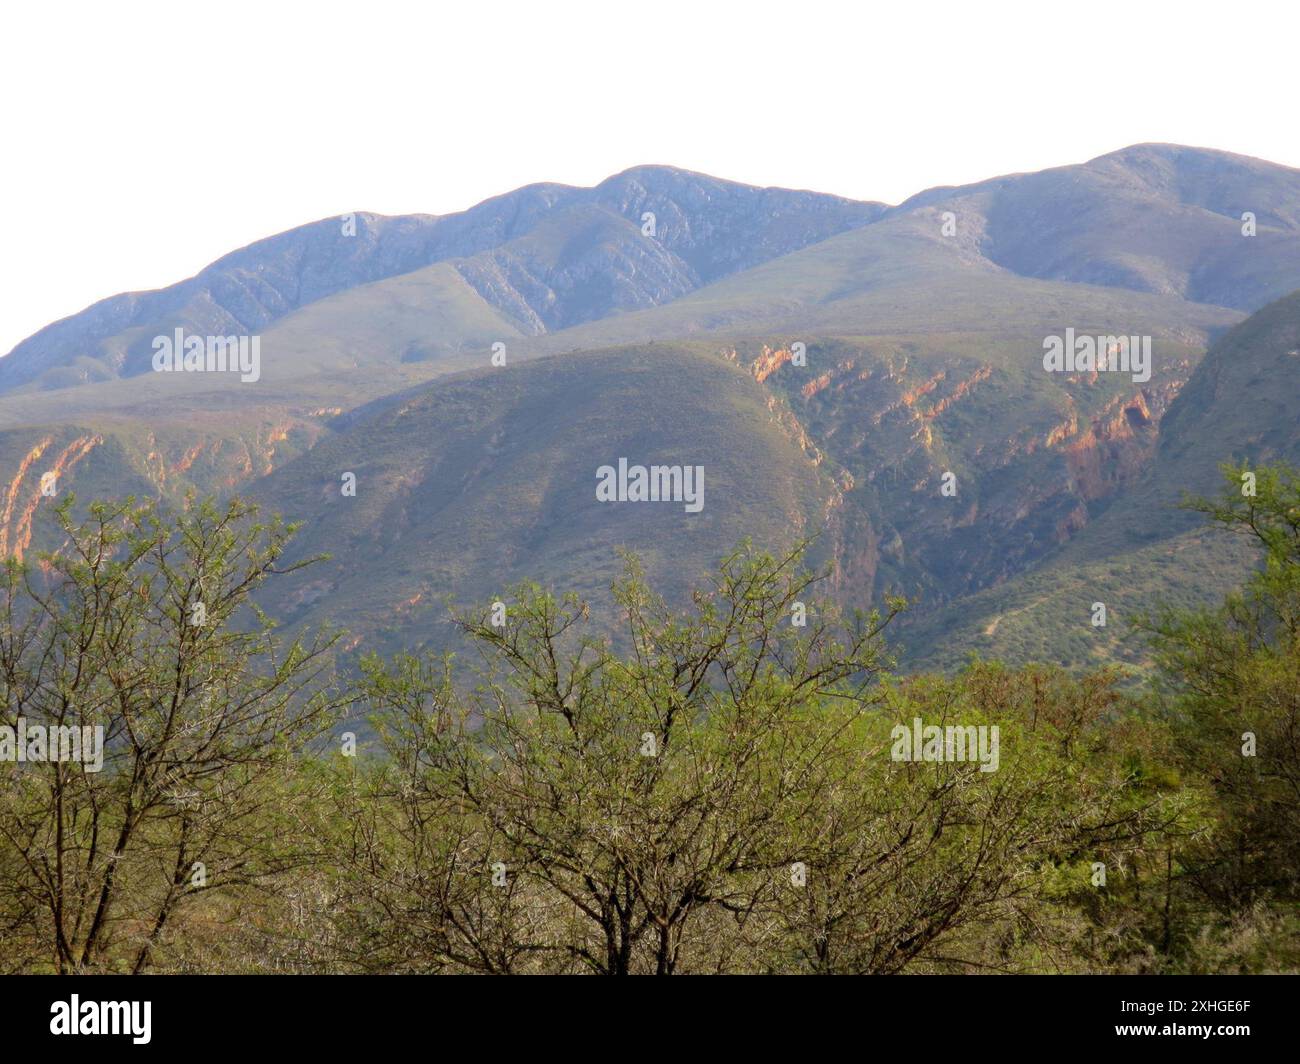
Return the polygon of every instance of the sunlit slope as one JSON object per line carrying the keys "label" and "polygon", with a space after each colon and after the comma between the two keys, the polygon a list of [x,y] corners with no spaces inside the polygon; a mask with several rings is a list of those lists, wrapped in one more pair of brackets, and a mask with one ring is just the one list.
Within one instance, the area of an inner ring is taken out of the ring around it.
{"label": "sunlit slope", "polygon": [[1141,474],[1154,452],[1158,420],[1201,356],[1201,349],[1164,340],[1154,342],[1151,378],[1138,384],[1127,374],[1053,374],[1044,372],[1037,346],[1027,339],[1008,340],[980,334],[820,339],[806,345],[801,366],[791,346],[736,344],[735,355],[777,396],[791,419],[835,467],[847,473],[844,502],[831,525],[841,593],[865,604],[894,589],[933,607],[1005,580],[1058,549],[1111,505]]}
{"label": "sunlit slope", "polygon": [[238,411],[191,411],[180,417],[156,417],[148,421],[103,415],[42,426],[29,426],[0,430],[0,555],[29,555],[36,549],[57,547],[60,541],[48,511],[71,493],[83,504],[96,499],[159,496],[180,504],[188,494],[224,496],[241,491],[282,464],[308,450],[325,431],[332,412],[292,414],[261,408],[242,408]]}
{"label": "sunlit slope", "polygon": [[[1157,448],[1139,478],[1101,515],[1040,567],[1008,581],[1006,585],[968,598],[922,620],[909,635],[916,662],[952,665],[969,650],[1010,659],[1071,660],[1078,664],[1116,659],[1140,663],[1146,648],[1123,621],[1163,601],[1184,605],[1216,601],[1239,581],[1256,558],[1247,545],[1206,527],[1202,518],[1177,507],[1186,493],[1215,496],[1222,488],[1221,462],[1247,467],[1282,460],[1300,466],[1300,292],[1269,305],[1226,334],[1204,358],[1161,422]],[[1092,603],[1105,602],[1109,617],[1106,629],[1094,629],[1090,622]]]}

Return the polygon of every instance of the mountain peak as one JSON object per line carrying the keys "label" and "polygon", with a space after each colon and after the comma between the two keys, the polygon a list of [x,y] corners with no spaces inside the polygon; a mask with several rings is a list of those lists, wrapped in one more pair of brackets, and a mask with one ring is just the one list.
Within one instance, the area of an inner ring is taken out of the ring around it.
{"label": "mountain peak", "polygon": [[1132,164],[1157,159],[1187,165],[1216,160],[1223,163],[1272,169],[1289,170],[1293,168],[1251,156],[1215,148],[1188,145],[1171,142],[1138,142],[1096,157],[1081,165],[1088,166],[1109,160]]}

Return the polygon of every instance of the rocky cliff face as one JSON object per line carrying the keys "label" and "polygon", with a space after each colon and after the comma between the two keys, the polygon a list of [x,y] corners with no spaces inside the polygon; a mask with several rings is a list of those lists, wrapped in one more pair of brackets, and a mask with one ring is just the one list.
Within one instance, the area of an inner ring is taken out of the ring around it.
{"label": "rocky cliff face", "polygon": [[[1193,369],[1193,360],[1168,353],[1150,382],[1140,385],[1093,375],[1052,377],[1011,360],[1001,363],[971,359],[939,345],[911,341],[865,345],[841,341],[818,344],[810,352],[808,370],[793,365],[788,348],[764,344],[725,352],[782,395],[792,417],[831,469],[843,470],[844,494],[828,517],[838,583],[844,593],[868,602],[890,587],[923,597],[931,606],[997,584],[1030,567],[1070,540],[1145,472],[1156,450],[1159,421]],[[943,480],[952,474],[952,491],[946,495]]]}

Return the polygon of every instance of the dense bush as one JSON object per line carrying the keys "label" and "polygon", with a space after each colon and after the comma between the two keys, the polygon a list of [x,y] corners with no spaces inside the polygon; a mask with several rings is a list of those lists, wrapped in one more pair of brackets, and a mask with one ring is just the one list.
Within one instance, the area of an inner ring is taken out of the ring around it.
{"label": "dense bush", "polygon": [[[74,762],[0,763],[0,968],[8,971],[637,972],[1295,971],[1300,850],[1300,479],[1280,468],[1259,472],[1257,494],[1194,504],[1260,544],[1262,569],[1217,611],[1168,611],[1145,619],[1158,677],[1136,693],[1116,672],[974,663],[955,675],[890,676],[885,636],[894,613],[844,615],[822,599],[798,549],[776,558],[742,548],[683,613],[657,598],[632,560],[612,592],[623,625],[612,637],[592,630],[587,604],[527,585],[483,612],[457,616],[467,647],[459,656],[368,658],[348,691],[333,692],[323,668],[332,641],[283,643],[247,598],[276,568],[289,528],[260,524],[242,503],[165,515],[152,506],[96,506],[80,524],[62,507],[67,546],[32,569],[10,562],[0,587],[0,666],[6,723],[102,724],[108,742],[101,774]],[[899,732],[916,722],[996,738],[996,757],[899,758]],[[370,722],[356,753],[343,723],[348,710]]]}

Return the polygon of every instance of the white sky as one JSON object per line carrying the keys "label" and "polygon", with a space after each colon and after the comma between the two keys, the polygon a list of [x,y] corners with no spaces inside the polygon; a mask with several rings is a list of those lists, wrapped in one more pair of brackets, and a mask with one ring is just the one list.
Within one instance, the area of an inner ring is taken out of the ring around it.
{"label": "white sky", "polygon": [[959,3],[792,0],[496,3],[485,0],[330,3],[244,2],[19,2],[0,4],[0,191],[7,212],[0,247],[0,354],[46,323],[119,291],[159,287],[184,278],[227,251],[306,221],[351,210],[446,213],[535,180],[587,184],[638,163],[665,163],[733,179],[896,202],[926,187],[1076,162],[1140,141],[1168,141],[1215,147],[1300,166],[1297,65],[1300,7],[1291,0],[1163,3],[1101,0]]}

